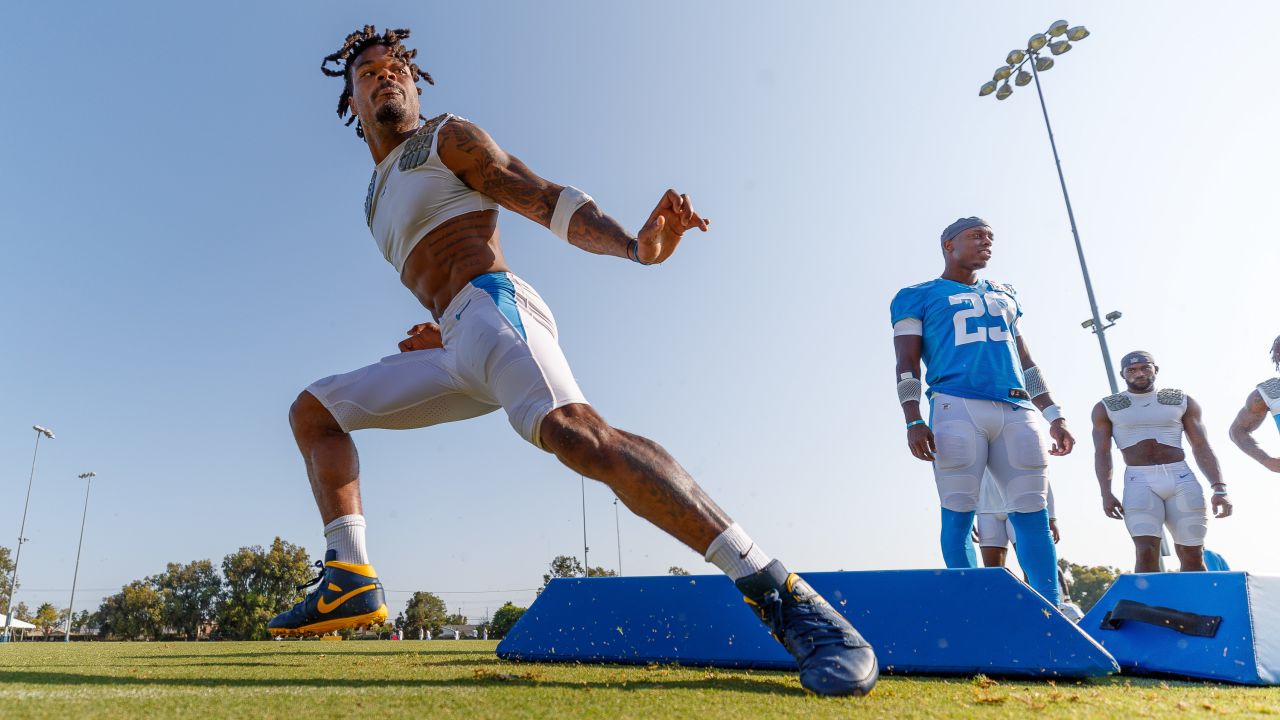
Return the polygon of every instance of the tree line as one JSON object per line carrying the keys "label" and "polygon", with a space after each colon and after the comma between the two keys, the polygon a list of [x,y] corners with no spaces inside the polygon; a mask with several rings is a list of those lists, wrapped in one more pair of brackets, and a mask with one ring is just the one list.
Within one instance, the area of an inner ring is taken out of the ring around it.
{"label": "tree line", "polygon": [[[305,549],[276,537],[269,547],[247,546],[225,556],[219,566],[209,559],[167,564],[163,572],[130,582],[117,593],[104,598],[96,611],[82,610],[69,620],[71,632],[113,640],[208,639],[269,640],[268,621],[303,598],[302,586],[320,569],[309,558]],[[467,625],[467,618],[459,613],[450,613],[444,601],[431,592],[415,592],[394,622],[369,629],[374,636],[385,637],[396,631],[403,637],[438,636],[446,625]],[[22,601],[12,607],[14,618],[35,624],[45,635],[67,628],[69,611],[44,602],[34,612]],[[477,627],[491,638],[501,638],[526,609],[508,602]],[[0,545],[0,608],[9,608],[9,582],[13,568],[11,550]]]}
{"label": "tree line", "polygon": [[[95,634],[105,639],[128,640],[177,638],[186,639],[268,640],[267,621],[303,598],[301,587],[317,572],[305,549],[276,537],[269,547],[246,546],[224,557],[219,567],[207,560],[168,564],[163,572],[127,583],[118,593],[105,598],[96,611],[82,610],[69,620],[73,634]],[[467,618],[459,613],[450,613],[444,601],[432,592],[416,591],[393,622],[370,629],[378,638],[397,633],[403,638],[437,637],[447,625],[467,625]],[[1060,561],[1072,579],[1072,593],[1086,613],[1120,572],[1107,566],[1083,566]],[[32,623],[46,634],[68,627],[68,611],[45,602],[32,611],[24,602],[13,605],[13,617]],[[551,560],[537,595],[555,578],[614,576],[617,572],[601,567],[584,567],[576,557],[560,554]],[[527,609],[508,602],[477,626],[478,633],[496,639],[503,637]],[[0,545],[0,607],[9,607],[9,579],[13,568],[10,550]],[[689,575],[685,569],[673,565],[667,572],[672,575]]]}

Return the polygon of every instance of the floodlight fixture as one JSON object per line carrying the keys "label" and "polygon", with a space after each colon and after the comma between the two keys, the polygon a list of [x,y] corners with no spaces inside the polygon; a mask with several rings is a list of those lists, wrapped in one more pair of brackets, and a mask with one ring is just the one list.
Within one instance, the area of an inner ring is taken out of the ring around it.
{"label": "floodlight fixture", "polygon": [[54,433],[50,430],[37,424],[32,426],[32,429],[50,439],[54,439],[55,437]]}
{"label": "floodlight fixture", "polygon": [[[1087,266],[1050,121],[1039,81],[1039,74],[1054,67],[1054,57],[1070,51],[1073,43],[1089,37],[1090,31],[1083,25],[1072,26],[1063,18],[1052,23],[1046,31],[1030,35],[1025,49],[1013,49],[1006,54],[1006,66],[996,70],[992,81],[982,85],[979,96],[994,94],[999,101],[1013,96],[1014,88],[1035,84],[1059,179],[1092,315],[1080,325],[1097,335],[1100,348],[1112,393],[1118,392],[1118,385],[1104,334],[1121,316],[1120,311],[1112,311],[1103,318],[1098,308]],[[1025,67],[1028,61],[1032,63],[1030,68]]]}
{"label": "floodlight fixture", "polygon": [[80,474],[78,477],[81,479],[86,479],[96,477],[96,472],[91,471],[89,472]]}

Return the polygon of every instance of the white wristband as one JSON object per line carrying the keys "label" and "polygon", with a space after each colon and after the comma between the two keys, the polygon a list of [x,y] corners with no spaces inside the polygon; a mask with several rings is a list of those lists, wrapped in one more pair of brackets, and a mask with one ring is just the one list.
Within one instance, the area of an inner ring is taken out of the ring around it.
{"label": "white wristband", "polygon": [[922,395],[922,385],[921,380],[908,376],[902,379],[897,384],[897,393],[901,404],[908,402],[920,402]]}
{"label": "white wristband", "polygon": [[1043,409],[1042,414],[1047,421],[1051,423],[1063,417],[1061,409],[1056,403]]}
{"label": "white wristband", "polygon": [[569,241],[568,230],[571,218],[578,209],[587,203],[592,202],[592,197],[572,186],[565,186],[559,196],[550,223],[549,228],[554,235],[567,242]]}

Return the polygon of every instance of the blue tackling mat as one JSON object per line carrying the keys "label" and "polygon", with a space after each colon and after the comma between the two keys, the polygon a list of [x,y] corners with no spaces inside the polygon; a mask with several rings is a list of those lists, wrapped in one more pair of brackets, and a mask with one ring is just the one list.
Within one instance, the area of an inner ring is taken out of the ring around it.
{"label": "blue tackling mat", "polygon": [[1257,685],[1280,685],[1280,577],[1264,577],[1241,572],[1122,574],[1080,623],[1080,627],[1101,643],[1115,656],[1125,674],[1188,677]]}
{"label": "blue tackling mat", "polygon": [[[1059,677],[1103,676],[1119,670],[1115,660],[1097,643],[1004,568],[803,573],[803,577],[874,645],[882,672],[903,673]],[[497,653],[503,660],[635,664],[665,663],[730,668],[795,669],[794,661],[752,612],[728,577],[710,576],[554,579],[498,646]]]}

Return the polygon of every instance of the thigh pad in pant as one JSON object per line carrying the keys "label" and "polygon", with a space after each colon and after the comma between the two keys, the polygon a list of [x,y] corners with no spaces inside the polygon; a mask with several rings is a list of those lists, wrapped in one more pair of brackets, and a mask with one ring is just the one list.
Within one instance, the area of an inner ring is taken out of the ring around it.
{"label": "thigh pad in pant", "polygon": [[1165,519],[1165,502],[1152,488],[1148,480],[1131,469],[1126,470],[1122,501],[1125,525],[1132,537],[1146,536],[1153,537],[1163,537],[1162,529]]}
{"label": "thigh pad in pant", "polygon": [[445,349],[429,349],[391,355],[374,364],[346,373],[323,378],[308,386],[307,390],[325,406],[345,433],[367,428],[410,429],[476,417],[497,409],[496,403],[482,401],[468,395],[454,379],[448,368],[451,358]]}
{"label": "thigh pad in pant", "polygon": [[988,465],[992,478],[1003,493],[1008,511],[1021,513],[1036,512],[1047,507],[1048,482],[1046,473],[1048,458],[1035,416],[1031,411],[1010,406],[1004,409],[1005,423],[999,434],[990,443]]}
{"label": "thigh pad in pant", "polygon": [[530,443],[540,447],[540,425],[548,413],[566,405],[587,402],[574,377],[559,345],[556,325],[549,308],[532,288],[511,273],[489,273],[476,278],[453,301],[441,320],[446,347],[456,347],[455,374],[471,395],[504,407],[513,428]]}
{"label": "thigh pad in pant", "polygon": [[939,394],[933,398],[932,425],[936,448],[936,457],[933,466],[941,507],[957,512],[971,512],[977,509],[981,479],[987,462],[987,440],[967,411],[964,400]]}
{"label": "thigh pad in pant", "polygon": [[1203,487],[1191,471],[1187,469],[1184,476],[1177,479],[1175,493],[1165,502],[1166,525],[1169,529],[1174,543],[1186,546],[1202,546],[1207,532],[1208,514]]}

